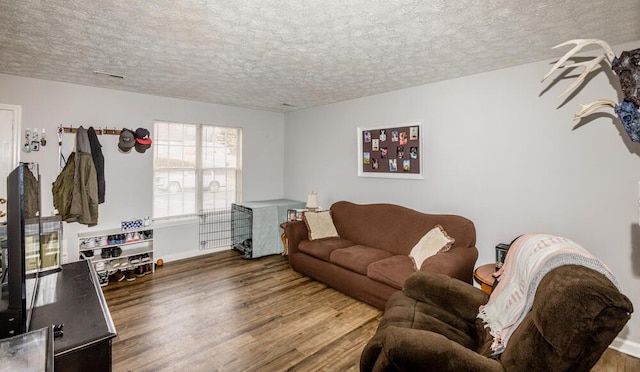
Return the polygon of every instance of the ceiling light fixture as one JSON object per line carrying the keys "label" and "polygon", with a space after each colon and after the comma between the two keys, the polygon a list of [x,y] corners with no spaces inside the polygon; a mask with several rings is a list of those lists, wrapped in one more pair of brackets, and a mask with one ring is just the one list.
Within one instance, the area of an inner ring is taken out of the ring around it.
{"label": "ceiling light fixture", "polygon": [[120,79],[124,79],[125,77],[126,76],[107,72],[101,71],[95,71],[93,72],[97,75],[102,75],[114,78]]}
{"label": "ceiling light fixture", "polygon": [[281,103],[281,106],[286,107],[294,108],[298,106],[292,104],[286,103]]}

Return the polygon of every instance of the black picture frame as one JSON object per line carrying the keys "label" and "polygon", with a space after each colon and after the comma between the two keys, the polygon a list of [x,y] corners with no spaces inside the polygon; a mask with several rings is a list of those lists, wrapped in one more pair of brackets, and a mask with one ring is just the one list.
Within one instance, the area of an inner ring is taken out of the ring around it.
{"label": "black picture frame", "polygon": [[509,245],[507,244],[501,243],[495,246],[495,263],[496,269],[500,269],[503,265],[505,261],[507,253],[508,253]]}
{"label": "black picture frame", "polygon": [[397,124],[357,127],[358,145],[358,177],[365,177],[417,179],[424,179],[423,172],[423,148],[422,143],[424,135],[420,121]]}

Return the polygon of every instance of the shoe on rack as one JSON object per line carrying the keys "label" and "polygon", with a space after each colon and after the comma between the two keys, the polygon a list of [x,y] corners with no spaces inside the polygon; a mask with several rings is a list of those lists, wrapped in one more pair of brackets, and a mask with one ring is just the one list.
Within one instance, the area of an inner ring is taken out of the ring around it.
{"label": "shoe on rack", "polygon": [[98,279],[100,286],[105,286],[109,284],[109,274],[108,276],[107,272],[100,272],[102,273],[98,273]]}
{"label": "shoe on rack", "polygon": [[140,263],[140,256],[133,256],[129,258],[129,264],[134,265],[136,265]]}
{"label": "shoe on rack", "polygon": [[149,255],[150,254],[145,253],[140,256],[140,261],[143,262],[147,262],[151,261],[151,259]]}
{"label": "shoe on rack", "polygon": [[103,237],[95,238],[95,242],[96,246],[107,246],[108,244],[108,240],[107,236],[101,236]]}
{"label": "shoe on rack", "polygon": [[95,264],[95,268],[97,272],[101,272],[105,271],[106,267],[105,263],[101,261],[102,262],[98,262]]}
{"label": "shoe on rack", "polygon": [[[138,233],[128,232],[130,233],[126,233],[125,238],[125,242],[129,243],[131,242],[138,241],[139,239],[139,235]],[[137,239],[135,238],[137,235]]]}
{"label": "shoe on rack", "polygon": [[104,259],[106,259],[110,257],[111,256],[111,252],[110,248],[103,248],[101,252],[101,257]]}
{"label": "shoe on rack", "polygon": [[152,265],[150,264],[145,264],[144,266],[143,264],[145,275],[153,273],[152,272]]}
{"label": "shoe on rack", "polygon": [[127,270],[124,275],[125,275],[125,279],[128,281],[133,281],[136,279],[136,275],[134,271],[135,270]]}
{"label": "shoe on rack", "polygon": [[83,239],[80,245],[82,249],[89,248],[94,248],[95,246],[95,239],[93,238],[86,238],[88,239]]}
{"label": "shoe on rack", "polygon": [[119,270],[113,274],[112,277],[114,281],[118,281],[119,282],[125,279],[125,274],[121,271]]}
{"label": "shoe on rack", "polygon": [[112,257],[118,257],[121,255],[122,251],[122,250],[119,246],[115,246],[115,247],[110,248],[110,252]]}
{"label": "shoe on rack", "polygon": [[117,243],[118,244],[124,244],[126,241],[126,235],[124,234],[118,234]]}
{"label": "shoe on rack", "polygon": [[143,277],[145,275],[145,271],[143,266],[137,266],[134,271],[136,275],[136,277]]}

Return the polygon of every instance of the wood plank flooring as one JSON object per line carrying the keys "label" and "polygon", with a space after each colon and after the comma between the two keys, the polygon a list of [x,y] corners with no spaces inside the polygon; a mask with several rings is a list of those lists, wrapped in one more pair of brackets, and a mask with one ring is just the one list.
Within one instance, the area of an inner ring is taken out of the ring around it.
{"label": "wood plank flooring", "polygon": [[154,273],[130,282],[113,283],[103,289],[118,333],[113,343],[114,371],[167,371],[174,370],[197,371],[313,371],[318,370],[357,371],[361,350],[375,332],[381,311],[351,298],[290,270],[287,259],[278,255],[245,261],[235,251],[226,251],[205,256],[166,264]]}
{"label": "wood plank flooring", "polygon": [[[383,312],[294,272],[289,268],[287,259],[277,255],[244,261],[237,252],[231,250],[190,259],[168,263],[151,274],[130,282],[111,283],[103,289],[118,335],[113,342],[113,371],[358,371],[360,352],[374,333]],[[640,362],[636,359],[609,349],[593,371],[638,371]]]}

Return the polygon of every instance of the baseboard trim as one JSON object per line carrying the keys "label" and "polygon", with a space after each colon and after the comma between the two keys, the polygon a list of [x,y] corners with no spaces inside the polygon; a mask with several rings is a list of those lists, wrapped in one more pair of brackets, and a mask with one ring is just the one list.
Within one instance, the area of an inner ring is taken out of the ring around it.
{"label": "baseboard trim", "polygon": [[617,337],[612,343],[609,347],[620,352],[627,354],[636,358],[640,358],[640,343],[635,342],[627,340]]}
{"label": "baseboard trim", "polygon": [[221,247],[219,248],[215,248],[204,250],[198,250],[183,252],[177,254],[161,257],[165,263],[180,260],[199,256],[229,250],[232,248],[228,247]]}

